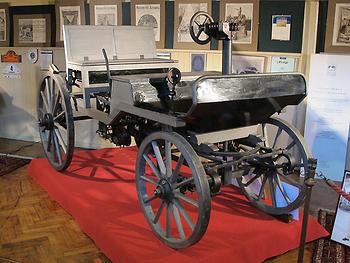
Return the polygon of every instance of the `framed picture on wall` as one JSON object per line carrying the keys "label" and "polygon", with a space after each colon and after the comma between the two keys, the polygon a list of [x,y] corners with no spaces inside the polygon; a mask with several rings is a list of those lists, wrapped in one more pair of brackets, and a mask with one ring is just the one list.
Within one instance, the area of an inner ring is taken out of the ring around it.
{"label": "framed picture on wall", "polygon": [[191,72],[202,72],[206,70],[206,54],[204,53],[192,53],[191,56]]}
{"label": "framed picture on wall", "polygon": [[248,74],[263,73],[265,68],[265,57],[259,56],[255,56],[237,55],[233,54],[235,55],[232,55],[232,73],[235,74]]}
{"label": "framed picture on wall", "polygon": [[90,0],[90,24],[93,25],[121,25],[122,23],[122,7],[121,0]]}
{"label": "framed picture on wall", "polygon": [[51,18],[50,14],[23,14],[19,15],[13,15],[13,34],[14,46],[19,46],[42,47],[46,47],[51,46]]}
{"label": "framed picture on wall", "polygon": [[190,25],[190,21],[193,15],[199,11],[203,11],[208,13],[211,17],[211,1],[203,0],[175,0],[174,25],[174,48],[185,49],[202,49],[208,50],[210,47],[210,43],[203,45],[198,44],[193,41],[190,35],[190,31],[189,27]]}
{"label": "framed picture on wall", "polygon": [[154,28],[155,37],[156,45],[158,49],[164,48],[165,34],[165,1],[157,0],[131,0],[131,24],[139,26],[150,26]]}
{"label": "framed picture on wall", "polygon": [[9,27],[10,23],[9,22],[9,11],[8,4],[6,3],[0,3],[0,46],[9,46]]}
{"label": "framed picture on wall", "polygon": [[259,0],[250,0],[246,1],[238,0],[220,0],[220,19],[223,21],[227,21],[236,23],[238,30],[233,33],[233,50],[257,51],[258,35],[259,9]]}
{"label": "framed picture on wall", "polygon": [[329,0],[328,7],[327,26],[326,31],[325,52],[329,52],[350,53],[350,0]]}
{"label": "framed picture on wall", "polygon": [[56,0],[55,4],[56,14],[56,46],[63,46],[63,25],[81,25],[85,24],[84,1],[85,0]]}

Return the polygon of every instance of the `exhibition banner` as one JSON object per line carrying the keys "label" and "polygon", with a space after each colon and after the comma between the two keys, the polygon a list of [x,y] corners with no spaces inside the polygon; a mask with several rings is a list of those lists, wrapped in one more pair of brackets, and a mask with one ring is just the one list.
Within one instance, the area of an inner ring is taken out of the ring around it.
{"label": "exhibition banner", "polygon": [[311,57],[310,77],[309,81],[305,127],[305,138],[312,152],[314,158],[318,159],[317,172],[321,172],[328,178],[335,181],[342,181],[343,176],[346,163],[346,157],[350,115],[350,91],[348,79],[349,80],[350,56],[340,55],[326,55],[316,54]]}

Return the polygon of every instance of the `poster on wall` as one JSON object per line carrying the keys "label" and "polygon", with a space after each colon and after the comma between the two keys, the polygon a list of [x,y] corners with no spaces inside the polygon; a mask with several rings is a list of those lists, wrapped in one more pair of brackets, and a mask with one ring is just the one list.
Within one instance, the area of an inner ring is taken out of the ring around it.
{"label": "poster on wall", "polygon": [[141,5],[137,4],[136,6],[135,4],[135,13],[136,25],[139,26],[149,26],[153,28],[154,28],[155,35],[155,39],[156,41],[160,41],[160,27],[161,23],[160,18],[160,8],[161,10],[160,4],[153,4]]}
{"label": "poster on wall", "polygon": [[63,41],[63,25],[80,25],[81,23],[81,17],[80,10],[80,6],[60,6],[59,10],[60,14],[60,40]]}
{"label": "poster on wall", "polygon": [[18,42],[21,43],[45,43],[46,41],[46,22],[45,18],[38,18],[36,19],[19,19],[18,22]]}
{"label": "poster on wall", "polygon": [[[345,245],[350,246],[350,201],[346,200],[344,197],[340,197],[338,203],[336,215],[334,224],[331,236],[331,239],[335,241]],[[347,193],[350,193],[350,171],[345,171],[344,175],[343,182],[342,190]]]}
{"label": "poster on wall", "polygon": [[238,30],[234,32],[232,42],[238,44],[252,44],[253,18],[253,3],[227,3],[225,9],[225,21],[235,23]]}
{"label": "poster on wall", "polygon": [[6,31],[7,27],[6,26],[6,13],[5,9],[0,9],[0,41],[6,41],[6,34],[7,36]]}
{"label": "poster on wall", "polygon": [[235,74],[248,74],[263,73],[264,71],[265,57],[261,57],[238,55],[233,55],[232,58],[232,73]]}
{"label": "poster on wall", "polygon": [[[201,11],[207,12],[208,11],[206,3],[190,3],[186,4],[179,4],[178,11],[178,15],[179,25],[177,31],[177,36],[178,42],[193,42],[193,41],[190,35],[190,21],[193,15],[198,12]],[[202,41],[201,37],[206,37],[205,36],[200,36],[200,41],[201,39]]]}
{"label": "poster on wall", "polygon": [[290,39],[291,25],[291,15],[273,15],[272,18],[271,41],[272,40],[289,41]]}
{"label": "poster on wall", "polygon": [[273,56],[271,59],[271,67],[270,71],[273,72],[294,72],[295,66],[295,58],[290,57],[278,56]]}
{"label": "poster on wall", "polygon": [[335,46],[350,46],[350,4],[336,4],[335,11],[334,23],[332,44]]}
{"label": "poster on wall", "polygon": [[94,25],[105,25],[103,26],[110,25],[117,25],[118,23],[118,6],[116,5],[95,5],[94,7],[95,21]]}

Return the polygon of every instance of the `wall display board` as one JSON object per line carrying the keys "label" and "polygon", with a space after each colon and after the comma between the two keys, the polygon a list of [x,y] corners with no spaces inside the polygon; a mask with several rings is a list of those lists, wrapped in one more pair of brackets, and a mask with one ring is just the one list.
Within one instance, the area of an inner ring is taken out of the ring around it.
{"label": "wall display board", "polygon": [[90,24],[93,25],[121,25],[122,23],[122,7],[121,0],[90,0],[89,6],[90,8]]}
{"label": "wall display board", "polygon": [[350,0],[329,0],[328,7],[328,13],[327,22],[326,35],[325,52],[339,52],[343,53],[345,52],[350,53]]}
{"label": "wall display board", "polygon": [[155,35],[156,45],[158,49],[164,48],[165,22],[165,1],[157,0],[132,0],[131,3],[131,21],[132,25],[143,26],[150,26],[154,28]]}
{"label": "wall display board", "polygon": [[311,57],[310,75],[305,126],[305,138],[314,158],[318,159],[317,172],[321,172],[328,178],[335,181],[341,181],[345,167],[348,137],[350,117],[350,91],[348,82],[349,76],[350,60],[350,56],[330,55],[322,55],[318,54]]}
{"label": "wall display board", "polygon": [[51,46],[51,19],[50,14],[24,14],[20,15],[13,15],[13,25],[14,27],[13,32],[14,46],[28,46],[32,47],[37,46]]}
{"label": "wall display board", "polygon": [[[303,28],[304,19],[304,15],[305,1],[274,1],[270,0],[268,1],[260,1],[260,11],[259,24],[261,25],[259,29],[259,38],[258,51],[271,52],[283,52],[300,53],[302,48]],[[289,18],[287,21],[286,27],[288,24],[288,20],[290,23],[290,36],[289,40],[284,38],[282,42],[281,39],[275,39],[275,32],[273,32],[273,18],[277,16],[285,16]]]}
{"label": "wall display board", "polygon": [[232,55],[232,73],[235,74],[247,74],[258,73],[262,73],[264,72],[265,62],[265,57],[255,56],[236,55]]}
{"label": "wall display board", "polygon": [[9,42],[10,36],[9,32],[10,32],[9,12],[9,8],[7,3],[0,3],[0,46],[9,46]]}
{"label": "wall display board", "polygon": [[[340,197],[338,203],[335,220],[331,236],[331,239],[337,242],[341,243],[345,245],[350,246],[350,223],[349,225],[350,219],[350,201],[346,200],[344,197]],[[342,186],[342,190],[347,193],[350,193],[350,171],[345,171]]]}
{"label": "wall display board", "polygon": [[238,26],[238,31],[234,32],[232,41],[233,45],[233,50],[257,51],[257,50],[259,13],[259,0],[250,0],[246,1],[238,0],[221,0],[220,3],[220,19],[223,21],[235,22]]}
{"label": "wall display board", "polygon": [[189,29],[190,21],[192,17],[196,12],[201,11],[207,12],[211,16],[211,1],[205,0],[175,0],[174,25],[174,48],[183,49],[210,49],[210,43],[204,45],[200,45],[194,42],[191,37]]}
{"label": "wall display board", "polygon": [[63,25],[81,25],[85,24],[85,23],[84,0],[56,0],[55,4],[56,8],[56,46],[63,46]]}

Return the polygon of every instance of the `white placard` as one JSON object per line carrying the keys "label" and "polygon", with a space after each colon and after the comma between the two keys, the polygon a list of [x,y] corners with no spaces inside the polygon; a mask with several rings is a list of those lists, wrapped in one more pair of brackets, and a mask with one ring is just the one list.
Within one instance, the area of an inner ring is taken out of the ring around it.
{"label": "white placard", "polygon": [[271,60],[271,72],[294,72],[295,64],[295,58],[279,56],[273,56]]}
{"label": "white placard", "polygon": [[291,15],[273,15],[272,18],[272,22],[271,39],[274,40],[288,41],[290,40],[291,22]]}
{"label": "white placard", "polygon": [[9,78],[13,79],[16,78],[20,78],[21,76],[21,69],[16,64],[12,63],[11,64],[7,64],[3,70],[2,75],[5,78]]}
{"label": "white placard", "polygon": [[350,117],[350,90],[348,82],[349,78],[350,56],[340,55],[324,55],[318,54],[311,57],[310,78],[309,82],[305,128],[305,138],[314,158],[318,159],[317,172],[321,172],[327,177],[335,181],[341,181],[345,167]]}
{"label": "white placard", "polygon": [[95,25],[117,25],[117,5],[95,5]]}
{"label": "white placard", "polygon": [[51,50],[43,50],[41,51],[40,52],[40,66],[41,70],[47,70],[49,67],[53,62],[53,51]]}

